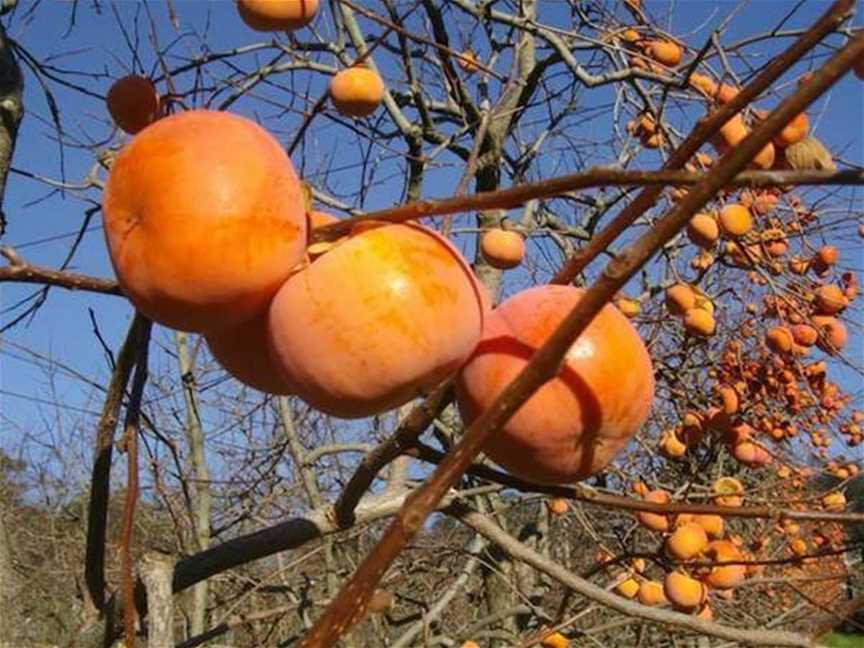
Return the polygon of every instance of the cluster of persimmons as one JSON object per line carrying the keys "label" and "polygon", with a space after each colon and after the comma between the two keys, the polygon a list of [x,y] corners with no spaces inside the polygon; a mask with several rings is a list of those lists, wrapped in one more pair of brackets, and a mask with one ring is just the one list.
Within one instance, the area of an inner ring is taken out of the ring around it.
{"label": "cluster of persimmons", "polygon": [[[467,426],[487,410],[584,294],[571,286],[538,286],[519,292],[495,307],[467,261],[443,235],[416,223],[359,222],[338,240],[310,243],[310,231],[338,220],[311,208],[302,183],[282,146],[258,124],[231,113],[199,110],[170,114],[151,80],[133,75],[114,83],[107,96],[108,108],[117,126],[134,136],[113,161],[104,194],[103,209],[107,247],[122,290],[142,314],[168,327],[203,334],[215,359],[241,382],[268,393],[295,395],[326,414],[348,418],[374,415],[401,406],[455,373],[457,405]],[[827,378],[827,362],[812,353],[839,354],[848,340],[842,313],[860,292],[855,274],[837,272],[838,250],[828,244],[811,248],[802,234],[816,216],[787,188],[724,192],[711,210],[693,216],[685,234],[694,251],[691,266],[704,275],[716,262],[742,270],[757,286],[784,279],[786,286],[745,307],[749,318],[709,372],[714,390],[709,406],[689,410],[660,436],[660,452],[675,461],[697,450],[707,436],[722,439],[742,470],[776,467],[777,475],[803,489],[812,475],[779,459],[783,445],[805,435],[817,453],[826,454],[832,423],[852,446],[862,443],[864,412],[839,421],[849,397]],[[539,483],[573,482],[603,470],[648,418],[654,391],[652,359],[630,319],[640,315],[640,300],[623,296],[603,308],[568,352],[557,375],[538,390],[485,448],[491,459],[519,477]],[[641,525],[662,536],[663,551],[672,567],[652,578],[642,558],[616,576],[615,591],[646,605],[666,604],[711,619],[711,596],[728,599],[779,545],[747,543],[718,515],[642,513],[636,517]],[[809,118],[802,112],[752,162],[758,169],[834,169],[830,153],[809,131]],[[334,75],[328,90],[335,109],[346,117],[361,118],[374,112],[387,95],[384,83],[374,68],[361,62]],[[299,30],[315,16],[318,0],[238,0],[239,17],[255,31]],[[714,300],[696,284],[681,280],[666,289],[665,306],[691,336],[709,339],[718,329]],[[635,66],[662,73],[681,64],[685,49],[673,40],[644,37],[638,26],[614,33]],[[482,233],[479,249],[491,266],[504,270],[521,265],[526,243],[518,232],[497,228]],[[810,548],[839,543],[839,532],[814,531],[804,539],[796,522],[784,519],[776,529],[789,556],[806,556]],[[728,121],[712,144],[720,155],[740,143],[764,113],[750,108]],[[691,90],[712,105],[728,102],[738,89],[695,70],[689,77]],[[667,146],[665,129],[645,113],[627,126],[647,149]],[[715,503],[740,507],[746,490],[736,477],[727,475],[710,486]],[[638,484],[636,493],[650,502],[669,503],[673,495]],[[847,502],[839,489],[817,502],[826,511],[842,510]],[[857,474],[856,464],[835,462],[828,472],[843,480]],[[478,55],[468,49],[458,61],[466,75],[479,69]],[[693,171],[710,168],[713,158],[702,151],[687,167]],[[556,632],[543,640],[545,646],[566,646],[566,639]],[[792,212],[791,220],[775,214],[781,203]],[[566,503],[551,503],[550,511],[566,512]]]}
{"label": "cluster of persimmons", "polygon": [[[248,119],[226,112],[192,110],[164,116],[153,84],[139,77],[126,77],[109,91],[108,106],[118,125],[135,135],[113,161],[103,197],[104,228],[111,260],[122,289],[140,312],[167,327],[203,334],[215,358],[240,381],[269,393],[297,395],[321,412],[347,418],[371,416],[404,404],[458,371],[456,401],[467,425],[487,409],[581,298],[582,290],[568,286],[543,286],[524,290],[493,309],[484,288],[461,253],[436,231],[414,223],[360,222],[339,240],[309,244],[309,231],[337,219],[310,209],[301,182],[283,148],[267,131]],[[542,387],[486,449],[493,460],[524,479],[547,483],[577,480],[603,469],[634,435],[648,416],[654,391],[652,361],[635,327],[613,305],[607,305],[571,349],[557,377]],[[356,117],[369,113],[356,107],[368,97],[369,68],[351,68],[332,79],[329,92],[338,111]],[[520,264],[525,244],[517,232],[497,229],[484,233],[480,248],[491,265],[504,269]],[[282,4],[311,9],[316,3],[239,2],[243,19],[255,29],[296,28],[299,23],[275,22],[258,14]],[[376,106],[384,90],[375,83]]]}

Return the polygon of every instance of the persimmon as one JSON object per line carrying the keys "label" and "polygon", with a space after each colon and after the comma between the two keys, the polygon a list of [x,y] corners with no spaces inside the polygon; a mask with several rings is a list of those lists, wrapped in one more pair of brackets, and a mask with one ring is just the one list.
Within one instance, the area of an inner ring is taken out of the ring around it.
{"label": "persimmon", "polygon": [[716,323],[714,317],[708,310],[701,308],[692,308],[685,313],[683,324],[685,328],[689,333],[703,337],[708,337],[714,334],[716,327]]}
{"label": "persimmon", "polygon": [[[664,532],[669,530],[669,518],[666,514],[641,511],[636,514],[638,522],[650,530]],[[644,499],[648,502],[664,504],[670,502],[669,493],[663,490],[656,490],[648,492],[644,495]]]}
{"label": "persimmon", "polygon": [[265,32],[296,30],[308,24],[314,19],[319,7],[319,0],[237,0],[238,13],[245,24],[255,30]]}
{"label": "persimmon", "polygon": [[[484,449],[491,459],[518,477],[542,483],[568,482],[584,478],[604,468],[627,443],[647,418],[653,397],[654,383],[651,359],[636,329],[614,306],[606,304],[571,347],[557,375],[542,386],[492,438]],[[547,285],[530,288],[506,300],[486,318],[481,341],[455,381],[457,404],[467,426],[489,407],[582,297],[584,290],[566,286]]]}
{"label": "persimmon", "polygon": [[681,283],[677,283],[666,290],[665,297],[665,302],[667,307],[672,314],[679,315],[683,315],[688,311],[696,307],[696,294],[691,287],[686,284]]}
{"label": "persimmon", "polygon": [[303,254],[306,242],[306,220],[299,180],[282,146],[255,122],[225,112],[190,111],[161,119],[139,133],[119,154],[111,167],[103,197],[104,228],[110,256],[122,290],[139,310],[153,320],[176,329],[208,333],[239,324],[261,313]]}
{"label": "persimmon", "polygon": [[[730,149],[739,145],[749,134],[750,130],[746,125],[740,112],[731,118],[721,127],[718,138],[713,141],[719,153],[724,154]],[[774,165],[776,154],[775,149],[772,143],[767,143],[752,160],[751,165],[763,169],[769,169]],[[726,103],[738,93],[737,89],[732,89],[727,93],[725,89],[730,87],[723,84],[718,91],[718,100],[722,103]]]}
{"label": "persimmon", "polygon": [[[719,565],[712,567],[710,572],[705,576],[704,581],[710,588],[721,590],[729,589],[740,585],[746,578],[747,569],[745,564],[731,564],[729,565]],[[716,540],[709,543],[705,550],[706,556],[713,562],[741,562],[743,557],[740,550],[730,541],[722,540]]]}
{"label": "persimmon", "polygon": [[769,464],[773,460],[769,452],[760,445],[754,442],[748,441],[744,441],[734,445],[732,453],[736,460],[745,465],[752,468],[758,468]]}
{"label": "persimmon", "polygon": [[714,499],[715,503],[722,506],[737,507],[742,506],[744,498],[743,496],[744,490],[743,486],[739,480],[731,477],[721,477],[714,482],[712,486],[712,490],[715,494]]}
{"label": "persimmon", "polygon": [[707,594],[704,584],[697,580],[683,573],[675,571],[666,575],[664,582],[664,592],[667,599],[676,607],[685,610],[691,610],[697,608],[705,602]]}
{"label": "persimmon", "polygon": [[765,342],[769,349],[776,353],[789,353],[794,343],[793,333],[786,326],[776,326],[768,330],[765,335]]}
{"label": "persimmon", "polygon": [[412,223],[362,227],[304,267],[297,268],[277,293],[270,309],[269,336],[275,362],[289,382],[296,386],[296,394],[318,409],[332,415],[348,418],[367,416],[401,405],[450,375],[465,361],[479,339],[486,303],[482,290],[466,261],[448,241],[433,231]]}
{"label": "persimmon", "polygon": [[696,72],[695,72],[690,75],[689,80],[690,85],[709,97],[713,97],[717,90],[717,85],[709,76]]}
{"label": "persimmon", "polygon": [[685,455],[687,451],[687,445],[682,442],[676,435],[674,430],[667,430],[661,437],[660,445],[661,451],[669,457],[674,458],[679,458]]}
{"label": "persimmon", "polygon": [[621,297],[615,300],[615,306],[620,310],[622,314],[631,319],[638,316],[641,311],[641,307],[639,301],[631,298]]}
{"label": "persimmon", "polygon": [[800,538],[796,538],[791,541],[789,547],[792,553],[796,556],[802,556],[806,554],[808,550],[808,547],[806,541]]}
{"label": "persimmon", "polygon": [[735,86],[730,84],[722,83],[718,86],[714,97],[719,103],[724,104],[728,103],[734,99],[739,93],[739,89]]}
{"label": "persimmon", "polygon": [[734,388],[729,386],[721,386],[718,390],[719,395],[722,402],[722,408],[723,412],[729,415],[735,414],[739,408],[739,399],[738,394]]}
{"label": "persimmon", "polygon": [[827,284],[818,288],[815,292],[814,297],[815,304],[820,313],[826,315],[834,315],[848,306],[848,300],[842,290],[837,286],[833,284]]}
{"label": "persimmon", "polygon": [[665,547],[668,554],[672,557],[678,560],[687,560],[696,556],[701,552],[708,543],[707,533],[702,526],[694,522],[689,522],[677,528],[666,540]]}
{"label": "persimmon", "polygon": [[714,617],[713,611],[709,603],[705,603],[698,611],[695,618],[705,621],[713,621]]}
{"label": "persimmon", "polygon": [[644,581],[639,584],[638,597],[639,602],[644,605],[651,606],[660,605],[667,602],[664,590],[663,584],[657,581]]}
{"label": "persimmon", "polygon": [[554,515],[562,515],[568,512],[569,508],[570,508],[568,500],[561,498],[554,498],[546,501],[547,509]]}
{"label": "persimmon", "polygon": [[668,67],[673,67],[678,65],[682,61],[683,49],[677,44],[667,40],[654,40],[647,43],[647,50],[650,56],[656,61]]}
{"label": "persimmon", "polygon": [[634,598],[637,594],[640,588],[640,584],[633,578],[627,578],[616,585],[615,589],[617,593],[626,598]]}
{"label": "persimmon", "polygon": [[478,644],[472,640],[467,640],[461,644],[460,648],[480,648],[479,644]]}
{"label": "persimmon", "polygon": [[339,72],[331,79],[329,90],[330,96],[336,109],[343,115],[354,117],[365,117],[372,114],[379,106],[383,98],[385,90],[384,83],[376,71],[364,65],[355,65]]}
{"label": "persimmon", "polygon": [[722,516],[713,514],[695,514],[692,521],[694,522],[703,528],[709,538],[714,539],[718,539],[722,538],[724,531],[724,520]]}
{"label": "persimmon", "polygon": [[821,501],[825,509],[829,511],[841,511],[845,509],[847,502],[845,495],[841,492],[837,491],[828,494],[823,497]]}
{"label": "persimmon", "polygon": [[686,232],[689,238],[694,244],[706,249],[712,249],[719,237],[719,227],[715,218],[708,214],[701,213],[696,215],[689,221]]}
{"label": "persimmon", "polygon": [[569,640],[564,635],[559,632],[554,632],[545,636],[541,641],[541,646],[544,648],[569,648]]}
{"label": "persimmon", "polygon": [[810,266],[809,262],[805,260],[793,258],[787,262],[787,266],[792,273],[798,275],[802,275],[806,274]]}
{"label": "persimmon", "polygon": [[481,236],[480,247],[483,257],[492,267],[503,270],[517,267],[522,263],[525,253],[525,244],[523,239],[518,233],[498,228],[488,230]]}
{"label": "persimmon", "polygon": [[848,337],[847,329],[843,323],[835,317],[826,315],[814,315],[811,319],[812,324],[820,330],[820,339],[816,342],[820,349],[827,352],[841,351],[845,347]]}
{"label": "persimmon", "polygon": [[208,346],[213,356],[225,370],[238,380],[243,383],[265,393],[286,395],[292,393],[292,388],[271,358],[267,337],[267,326],[268,312],[264,310],[252,319],[206,336]]}
{"label": "persimmon", "polygon": [[749,232],[753,226],[753,219],[750,210],[742,205],[738,204],[729,204],[722,209],[718,217],[720,227],[725,235],[736,238],[743,236]]}
{"label": "persimmon", "polygon": [[808,135],[809,129],[809,122],[806,113],[800,113],[787,124],[774,139],[774,144],[779,147],[785,148],[794,144],[802,140]]}
{"label": "persimmon", "polygon": [[795,343],[805,347],[813,346],[818,340],[818,332],[814,327],[807,324],[797,324],[791,327],[791,332]]}
{"label": "persimmon", "polygon": [[135,134],[154,122],[159,117],[160,107],[160,98],[155,86],[149,78],[134,74],[123,77],[112,84],[106,97],[106,105],[113,120],[122,131],[131,134]]}

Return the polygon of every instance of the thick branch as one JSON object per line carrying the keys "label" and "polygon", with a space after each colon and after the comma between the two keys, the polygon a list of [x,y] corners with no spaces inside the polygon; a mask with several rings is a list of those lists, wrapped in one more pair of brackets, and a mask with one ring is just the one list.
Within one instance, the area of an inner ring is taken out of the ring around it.
{"label": "thick branch", "polygon": [[[312,241],[334,240],[349,232],[356,223],[372,220],[397,222],[470,211],[516,208],[533,199],[547,199],[563,196],[582,189],[612,186],[653,186],[650,202],[643,207],[644,200],[639,197],[631,204],[640,206],[639,215],[652,205],[664,186],[692,186],[704,181],[708,175],[668,169],[656,171],[629,170],[595,167],[581,172],[555,177],[532,183],[525,183],[509,188],[437,200],[427,199],[395,207],[368,213],[315,229],[310,237]],[[731,177],[726,186],[737,187],[765,187],[787,185],[864,185],[864,172],[854,170],[838,171],[743,171]],[[724,121],[711,119],[719,127]],[[704,134],[704,125],[696,130]],[[692,154],[683,159],[688,161]]]}

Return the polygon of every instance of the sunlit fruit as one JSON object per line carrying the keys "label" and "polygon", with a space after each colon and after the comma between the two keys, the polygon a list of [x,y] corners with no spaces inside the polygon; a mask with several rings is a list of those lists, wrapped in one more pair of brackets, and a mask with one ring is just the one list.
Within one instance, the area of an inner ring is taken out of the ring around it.
{"label": "sunlit fruit", "polygon": [[237,6],[238,12],[242,20],[252,29],[263,32],[296,30],[310,23],[318,10],[319,0],[237,0]]}
{"label": "sunlit fruit", "polygon": [[838,491],[837,492],[833,492],[826,495],[822,498],[822,503],[826,510],[831,511],[841,511],[845,509],[847,501],[843,493]]}
{"label": "sunlit fruit", "polygon": [[553,632],[542,639],[540,645],[544,648],[569,648],[569,640],[564,635],[559,632]]}
{"label": "sunlit fruit", "polygon": [[701,213],[695,215],[688,224],[687,229],[687,235],[694,244],[706,249],[712,249],[719,237],[719,229],[718,224],[715,218],[708,214]]}
{"label": "sunlit fruit", "polygon": [[480,247],[483,258],[492,266],[499,269],[511,269],[521,264],[525,254],[525,244],[523,238],[515,232],[498,228],[494,228],[484,233],[481,238]]}
{"label": "sunlit fruit", "polygon": [[713,335],[716,329],[716,323],[712,314],[709,310],[702,308],[692,308],[685,313],[683,324],[688,333],[699,336],[706,337]]}
{"label": "sunlit fruit", "polygon": [[771,327],[766,333],[765,338],[766,346],[776,353],[787,353],[791,351],[794,341],[793,333],[786,327],[782,326]]}
{"label": "sunlit fruit", "polygon": [[719,214],[718,219],[720,227],[725,235],[736,238],[745,235],[752,229],[753,225],[752,215],[749,209],[739,204],[731,204],[724,207]]}
{"label": "sunlit fruit", "polygon": [[820,349],[829,353],[837,351],[842,351],[846,344],[848,337],[847,329],[843,323],[835,317],[826,315],[814,315],[811,319],[812,324],[820,331],[820,339],[816,342]]}
{"label": "sunlit fruit", "polygon": [[264,310],[294,265],[302,258],[306,242],[306,218],[298,178],[282,146],[256,123],[230,113],[211,111],[189,111],[161,119],[139,133],[118,155],[111,168],[103,197],[104,227],[111,260],[122,289],[138,309],[153,320],[176,329],[208,333],[247,321]]}
{"label": "sunlit fruit", "polygon": [[688,311],[696,307],[696,295],[692,288],[686,284],[678,283],[667,289],[665,296],[665,303],[670,312],[676,315],[683,315]]}
{"label": "sunlit fruit", "polygon": [[569,508],[569,501],[563,498],[556,498],[547,500],[546,504],[549,511],[555,515],[562,515],[568,512]]}
{"label": "sunlit fruit", "polygon": [[671,458],[679,458],[685,455],[687,451],[687,445],[678,438],[673,429],[665,431],[661,438],[660,447],[662,452]]}
{"label": "sunlit fruit", "polygon": [[158,119],[160,108],[160,97],[154,85],[148,78],[133,74],[122,78],[112,84],[108,92],[106,99],[107,108],[113,120],[120,129],[130,134],[135,134]]}
{"label": "sunlit fruit", "polygon": [[[740,585],[746,578],[746,565],[742,564],[715,565],[704,579],[706,584],[713,589],[728,589]],[[706,557],[713,562],[721,563],[726,562],[742,561],[743,556],[740,551],[733,543],[723,540],[716,540],[708,544],[705,550]]]}
{"label": "sunlit fruit", "polygon": [[615,306],[620,310],[622,314],[631,319],[639,315],[641,311],[641,306],[639,301],[625,297],[621,297],[615,300]]}
{"label": "sunlit fruit", "polygon": [[[636,515],[638,521],[645,527],[653,531],[663,532],[668,531],[670,525],[669,518],[666,514],[641,511]],[[655,490],[647,493],[644,496],[645,501],[654,503],[663,504],[668,503],[670,499],[668,492],[661,490]]]}
{"label": "sunlit fruit", "polygon": [[702,526],[694,522],[690,522],[679,527],[666,539],[665,547],[668,554],[672,557],[679,560],[687,560],[698,555],[708,543],[707,533]]}
{"label": "sunlit fruit", "polygon": [[704,529],[708,537],[712,539],[718,539],[723,537],[724,531],[724,520],[720,515],[710,514],[695,514],[693,520],[693,521]]}
{"label": "sunlit fruit", "polygon": [[734,445],[732,449],[732,453],[735,459],[741,463],[751,468],[758,468],[769,464],[773,460],[770,454],[763,446],[751,441],[744,441]]}
{"label": "sunlit fruit", "polygon": [[774,143],[781,148],[785,148],[794,144],[802,140],[808,135],[809,129],[809,121],[806,114],[801,112],[787,124],[774,139]]}
{"label": "sunlit fruit", "polygon": [[656,61],[670,67],[678,65],[681,61],[683,52],[681,47],[674,42],[663,40],[650,41],[647,46],[649,55]]}
{"label": "sunlit fruit", "polygon": [[807,324],[797,324],[791,327],[791,332],[795,343],[805,347],[813,346],[818,340],[818,332],[814,327]]}
{"label": "sunlit fruit", "polygon": [[268,311],[264,310],[252,319],[206,336],[206,340],[211,353],[223,368],[241,382],[265,393],[286,395],[292,392],[291,386],[271,359],[270,351],[267,339],[267,327]]}
{"label": "sunlit fruit", "polygon": [[[485,449],[491,459],[519,477],[542,483],[568,482],[584,478],[604,468],[627,443],[647,418],[653,397],[654,381],[651,359],[636,329],[614,306],[607,303],[570,348],[557,375],[542,386],[490,440]],[[582,297],[584,290],[567,286],[547,285],[528,289],[508,299],[487,317],[481,341],[458,377],[456,388],[458,407],[467,426],[490,406]]]}
{"label": "sunlit fruit", "polygon": [[364,65],[356,65],[339,72],[332,78],[329,89],[331,100],[338,111],[343,115],[355,117],[365,117],[372,114],[379,106],[383,98],[385,89],[383,81],[376,71]]}
{"label": "sunlit fruit", "polygon": [[461,254],[442,236],[417,224],[362,227],[304,267],[298,268],[286,281],[274,299],[270,311],[270,338],[275,361],[301,398],[327,414],[349,418],[371,415],[401,405],[450,375],[465,361],[479,339],[486,304],[479,283]]}
{"label": "sunlit fruit", "polygon": [[703,583],[685,574],[676,571],[666,575],[664,582],[664,592],[668,600],[677,607],[684,610],[692,610],[704,603],[707,595],[706,589]]}
{"label": "sunlit fruit", "polygon": [[655,581],[644,581],[639,585],[638,596],[638,601],[644,605],[651,606],[665,604],[667,600],[664,592],[664,588],[662,583]]}
{"label": "sunlit fruit", "polygon": [[829,315],[833,315],[843,310],[848,304],[848,300],[842,290],[837,286],[833,284],[826,284],[818,288],[815,292],[815,304],[821,314]]}
{"label": "sunlit fruit", "polygon": [[627,578],[616,585],[615,589],[618,594],[627,598],[634,598],[637,594],[640,588],[639,582],[632,578]]}

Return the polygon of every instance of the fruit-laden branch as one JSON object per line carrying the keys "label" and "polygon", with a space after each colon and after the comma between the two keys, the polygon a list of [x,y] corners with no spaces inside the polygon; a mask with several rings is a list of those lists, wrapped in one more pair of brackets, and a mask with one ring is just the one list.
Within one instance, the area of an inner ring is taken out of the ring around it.
{"label": "fruit-laden branch", "polygon": [[506,423],[537,389],[557,374],[563,356],[597,314],[646,262],[685,227],[694,214],[722,189],[796,116],[847,72],[864,51],[864,34],[849,43],[794,93],[780,104],[744,141],[721,159],[707,176],[687,193],[679,204],[633,245],[609,263],[604,272],[526,365],[489,408],[479,416],[422,487],[412,493],[398,515],[300,644],[305,647],[331,646],[347,629],[361,618],[375,588],[395,558],[421,529],[427,517],[447,491],[455,484],[494,432]]}
{"label": "fruit-laden branch", "polygon": [[[595,167],[581,172],[550,178],[537,182],[520,184],[510,188],[438,200],[426,199],[391,208],[371,212],[317,228],[312,233],[310,239],[314,242],[334,240],[346,234],[358,223],[372,220],[398,223],[423,218],[472,211],[516,208],[531,200],[556,198],[582,189],[613,186],[652,186],[650,199],[641,199],[639,215],[649,208],[665,186],[692,186],[704,181],[708,174],[668,169],[656,171],[630,170]],[[732,177],[726,187],[767,187],[789,185],[864,185],[864,172],[856,170],[833,171],[744,171]],[[718,127],[726,122],[714,119],[712,114],[712,122]],[[699,146],[709,137],[702,137]]]}
{"label": "fruit-laden branch", "polygon": [[[842,0],[836,3],[783,54],[768,65],[728,103],[714,111],[672,152],[664,167],[664,172],[672,171],[678,176],[698,180],[705,176],[678,171],[727,120],[746,106],[782,75],[787,68],[847,18],[852,2]],[[350,512],[381,469],[394,458],[397,446],[409,447],[425,427],[448,405],[451,399],[441,400],[437,390],[412,412],[406,420],[416,417],[410,429],[397,431],[360,465],[336,505],[337,518],[350,524]],[[651,208],[663,189],[663,184],[650,186],[644,190],[586,245],[569,258],[553,279],[552,283],[567,284],[647,210]],[[379,220],[398,216],[410,220],[422,204],[436,206],[442,215],[462,210],[466,200],[498,199],[503,195],[502,204],[513,199],[509,194],[527,187],[531,198],[540,197],[557,178],[538,183],[463,197],[457,192],[456,197],[449,200],[407,204],[396,215],[392,209],[362,215],[339,225],[347,230],[355,222],[367,219]],[[598,186],[610,186],[612,174],[618,178],[638,176],[644,179],[658,172],[589,169],[585,172],[564,176],[575,182],[585,182],[584,175],[600,173],[606,178]],[[786,174],[770,171],[766,172],[744,172],[750,180],[773,177],[775,181]],[[312,233],[312,240],[327,240],[339,236],[324,227]],[[827,176],[825,172],[798,174],[797,179],[800,183],[808,178]],[[431,419],[427,414],[435,409]]]}
{"label": "fruit-laden branch", "polygon": [[[851,513],[824,511],[805,511],[766,505],[734,507],[705,503],[659,503],[601,492],[582,484],[548,486],[526,481],[504,472],[479,464],[472,464],[465,474],[470,474],[522,492],[536,492],[579,501],[607,508],[668,514],[715,514],[727,517],[758,518],[763,519],[786,518],[827,522],[864,523],[864,513]],[[445,454],[428,446],[417,443],[412,448],[404,450],[404,454],[426,462],[437,464],[444,460]]]}
{"label": "fruit-laden branch", "polygon": [[115,431],[124,394],[131,375],[138,349],[147,340],[149,324],[146,319],[136,313],[119,353],[112,374],[96,431],[94,462],[91,475],[84,576],[87,587],[88,612],[101,611],[104,605],[105,587],[104,560],[105,556],[105,539],[110,482],[110,473]]}
{"label": "fruit-laden branch", "polygon": [[488,518],[460,503],[455,503],[446,509],[447,513],[503,549],[512,557],[527,564],[552,578],[581,595],[628,616],[640,618],[669,626],[684,628],[702,634],[753,645],[810,647],[815,644],[807,637],[796,633],[775,631],[741,629],[699,619],[695,616],[636,603],[587,581],[533,550],[509,535]]}
{"label": "fruit-laden branch", "polygon": [[8,265],[0,268],[0,282],[15,282],[57,286],[71,290],[81,290],[106,294],[123,295],[116,280],[88,276],[66,271],[60,271],[30,264],[21,258],[11,247],[1,246],[0,255],[8,261]]}

